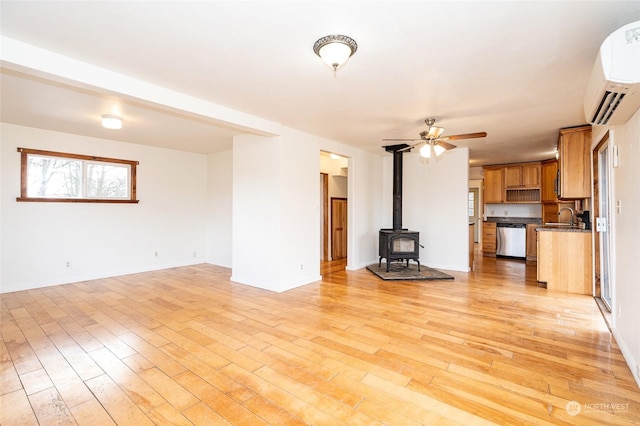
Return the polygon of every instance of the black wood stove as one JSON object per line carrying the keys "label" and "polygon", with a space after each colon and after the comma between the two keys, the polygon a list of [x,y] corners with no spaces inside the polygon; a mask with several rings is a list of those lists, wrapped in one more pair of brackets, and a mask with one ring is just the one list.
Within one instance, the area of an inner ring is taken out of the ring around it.
{"label": "black wood stove", "polygon": [[389,272],[389,266],[392,261],[406,261],[408,267],[410,259],[418,263],[418,270],[420,270],[419,251],[419,232],[412,231],[402,228],[402,189],[403,185],[402,181],[403,171],[403,153],[411,149],[409,145],[405,144],[384,146],[386,151],[393,153],[393,229],[384,228],[379,230],[379,266],[381,266],[382,259],[386,258],[386,271]]}

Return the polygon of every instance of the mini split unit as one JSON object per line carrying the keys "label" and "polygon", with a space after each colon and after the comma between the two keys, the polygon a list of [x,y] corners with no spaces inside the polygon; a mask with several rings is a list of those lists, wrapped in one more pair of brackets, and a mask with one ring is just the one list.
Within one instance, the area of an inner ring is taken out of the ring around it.
{"label": "mini split unit", "polygon": [[615,125],[624,124],[640,107],[640,21],[636,21],[620,28],[607,37],[601,46],[585,93],[584,104],[585,117],[589,123],[597,125]]}

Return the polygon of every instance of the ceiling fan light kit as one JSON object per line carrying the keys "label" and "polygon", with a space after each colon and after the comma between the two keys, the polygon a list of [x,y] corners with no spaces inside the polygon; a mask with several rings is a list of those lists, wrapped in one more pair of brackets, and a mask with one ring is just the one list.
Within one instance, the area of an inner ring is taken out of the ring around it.
{"label": "ceiling fan light kit", "polygon": [[441,136],[444,131],[444,128],[439,127],[435,126],[431,126],[426,134],[427,139],[437,139]]}
{"label": "ceiling fan light kit", "polygon": [[319,39],[314,43],[313,50],[327,65],[333,69],[334,73],[357,51],[358,46],[355,40],[345,35],[328,35]]}
{"label": "ceiling fan light kit", "polygon": [[420,155],[425,158],[430,158],[431,156],[431,146],[430,144],[426,144],[422,146],[419,151]]}
{"label": "ceiling fan light kit", "polygon": [[431,158],[433,152],[437,157],[447,150],[456,148],[456,146],[446,141],[453,140],[469,139],[478,138],[482,138],[487,136],[487,132],[480,132],[447,136],[441,137],[445,128],[434,126],[435,118],[427,118],[424,123],[428,126],[427,130],[420,132],[420,139],[383,139],[383,141],[418,141],[412,145],[408,145],[401,151],[409,151],[414,148],[422,145],[419,152],[422,157]]}

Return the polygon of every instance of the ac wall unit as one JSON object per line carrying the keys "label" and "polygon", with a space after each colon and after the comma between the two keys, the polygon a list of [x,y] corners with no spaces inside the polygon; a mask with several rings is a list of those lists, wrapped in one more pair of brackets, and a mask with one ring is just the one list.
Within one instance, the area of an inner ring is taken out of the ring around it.
{"label": "ac wall unit", "polygon": [[640,21],[636,21],[620,28],[607,37],[601,46],[588,83],[584,99],[584,106],[585,118],[589,123],[597,125],[617,125],[626,123],[631,116],[640,108]]}

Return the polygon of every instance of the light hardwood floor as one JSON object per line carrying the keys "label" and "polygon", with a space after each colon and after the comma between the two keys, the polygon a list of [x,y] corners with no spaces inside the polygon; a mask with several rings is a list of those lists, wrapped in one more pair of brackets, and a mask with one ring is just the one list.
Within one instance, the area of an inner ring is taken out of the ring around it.
{"label": "light hardwood floor", "polygon": [[31,290],[2,295],[0,424],[5,425],[41,424],[124,425],[166,424],[194,425],[385,424],[393,425],[484,424],[640,424],[640,392],[592,297],[554,294],[536,285],[534,264],[476,256],[476,272],[454,273],[455,281],[425,282],[384,282],[366,270],[345,271],[343,262],[323,264],[323,281],[278,294],[229,282],[230,270],[206,264]]}

